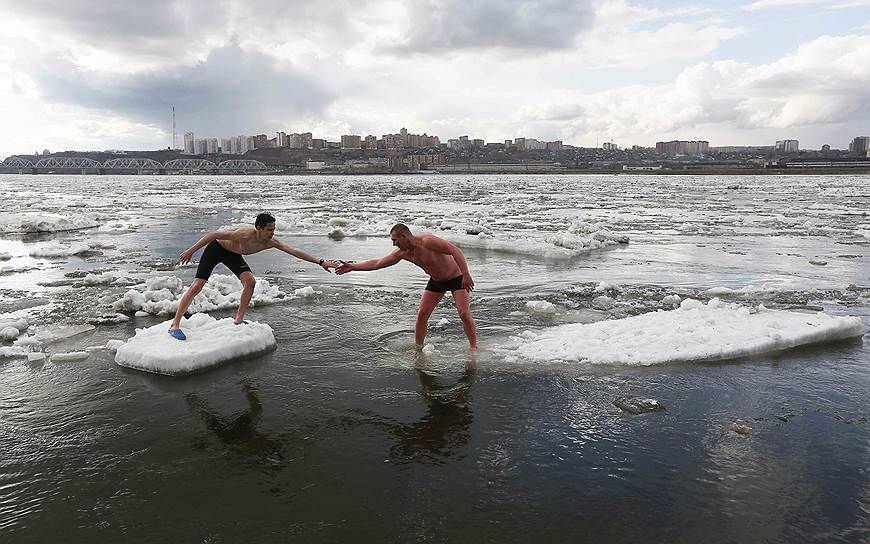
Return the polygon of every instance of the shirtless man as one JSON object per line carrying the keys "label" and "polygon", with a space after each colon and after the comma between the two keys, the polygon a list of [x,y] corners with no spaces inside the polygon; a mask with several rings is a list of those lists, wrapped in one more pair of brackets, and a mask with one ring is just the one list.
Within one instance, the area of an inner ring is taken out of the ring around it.
{"label": "shirtless man", "polygon": [[181,299],[176,313],[169,330],[169,334],[179,340],[186,340],[186,336],[180,328],[181,319],[196,296],[203,288],[216,265],[221,262],[234,273],[242,282],[243,288],[240,298],[240,303],[235,320],[235,324],[245,324],[244,317],[255,287],[256,281],[243,256],[253,254],[269,248],[275,248],[303,260],[318,264],[326,270],[337,267],[339,263],[316,258],[301,250],[289,246],[274,238],[275,226],[275,218],[268,213],[261,213],[256,218],[254,228],[247,227],[236,230],[211,232],[207,234],[180,255],[179,262],[185,264],[190,261],[194,253],[204,246],[206,247],[200,260],[194,280]]}
{"label": "shirtless man", "polygon": [[446,291],[451,291],[456,306],[472,351],[477,351],[476,327],[470,309],[470,292],[473,288],[474,284],[463,254],[456,246],[434,235],[414,236],[405,224],[396,224],[389,233],[393,244],[397,249],[385,257],[356,263],[342,263],[336,270],[337,274],[344,274],[353,271],[370,271],[392,266],[404,259],[422,268],[430,277],[422,297],[417,317],[415,331],[415,340],[418,348],[422,347],[427,330],[428,319]]}

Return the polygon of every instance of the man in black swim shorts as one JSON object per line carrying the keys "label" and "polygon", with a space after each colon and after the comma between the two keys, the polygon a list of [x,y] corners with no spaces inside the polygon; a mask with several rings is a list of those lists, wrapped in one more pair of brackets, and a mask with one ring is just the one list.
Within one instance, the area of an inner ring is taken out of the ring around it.
{"label": "man in black swim shorts", "polygon": [[179,340],[185,340],[186,336],[180,327],[181,319],[196,296],[204,287],[217,264],[222,263],[238,277],[243,286],[239,307],[235,320],[236,324],[244,324],[245,313],[254,291],[256,281],[243,256],[271,248],[278,249],[295,257],[312,263],[316,263],[327,271],[338,266],[337,262],[318,259],[303,251],[287,245],[274,238],[275,226],[275,218],[268,213],[261,213],[256,218],[254,228],[246,227],[231,231],[210,232],[180,255],[179,262],[185,264],[190,261],[194,253],[204,246],[206,247],[198,266],[194,281],[181,299],[168,333]]}
{"label": "man in black swim shorts", "polygon": [[476,327],[470,308],[470,291],[475,287],[464,256],[461,250],[454,245],[434,235],[414,236],[405,224],[397,224],[390,231],[391,240],[397,249],[385,257],[357,263],[343,263],[335,270],[339,275],[353,271],[367,271],[379,269],[394,265],[404,259],[415,264],[431,276],[423,294],[418,312],[415,329],[415,341],[418,347],[422,349],[427,329],[428,320],[432,312],[447,291],[451,292],[472,352],[477,350]]}

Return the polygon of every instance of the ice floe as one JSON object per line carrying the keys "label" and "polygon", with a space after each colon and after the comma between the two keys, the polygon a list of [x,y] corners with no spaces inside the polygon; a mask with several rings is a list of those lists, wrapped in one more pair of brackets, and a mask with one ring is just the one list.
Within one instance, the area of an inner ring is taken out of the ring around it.
{"label": "ice floe", "polygon": [[525,306],[527,310],[533,313],[544,314],[552,315],[558,313],[558,308],[554,304],[544,300],[534,300],[526,302]]}
{"label": "ice floe", "polygon": [[226,318],[218,320],[206,314],[195,314],[189,319],[182,319],[181,327],[188,339],[181,342],[168,334],[169,321],[147,328],[137,330],[135,336],[116,349],[115,362],[121,366],[154,373],[173,376],[195,373],[232,361],[261,354],[274,349],[276,343],[271,326],[255,322],[236,326],[232,318]]}
{"label": "ice floe", "polygon": [[0,213],[0,233],[40,233],[57,232],[95,228],[100,225],[92,216],[71,216],[67,217],[53,214],[40,214],[30,213],[20,214]]}
{"label": "ice floe", "polygon": [[865,327],[860,318],[832,316],[824,313],[805,313],[744,307],[714,299],[705,304],[694,299],[685,299],[677,309],[668,311],[661,310],[623,319],[602,321],[588,324],[569,324],[546,329],[539,333],[527,331],[504,346],[496,349],[511,360],[554,361],[580,361],[592,363],[638,365],[651,365],[660,363],[727,359],[778,351],[802,345],[829,342],[864,335]]}
{"label": "ice floe", "polygon": [[54,258],[65,257],[84,253],[91,250],[89,244],[79,243],[74,243],[67,245],[57,242],[48,242],[50,243],[41,244],[31,249],[29,253],[31,257]]}
{"label": "ice floe", "polygon": [[13,343],[17,346],[39,347],[43,345],[58,342],[96,329],[93,325],[53,325],[51,326],[42,326],[36,327],[32,334],[20,337]]}
{"label": "ice floe", "polygon": [[86,351],[76,351],[72,352],[64,352],[52,354],[49,359],[53,362],[78,361],[86,360],[90,357],[90,353]]}
{"label": "ice floe", "polygon": [[[120,299],[115,301],[111,307],[116,311],[141,312],[157,315],[174,315],[184,291],[183,281],[175,276],[161,276],[147,280],[145,285],[137,289],[131,289]],[[241,298],[242,284],[234,275],[212,275],[207,283],[193,301],[188,311],[191,313],[206,312],[237,307]],[[284,293],[264,279],[257,279],[250,306],[274,303],[284,299]]]}

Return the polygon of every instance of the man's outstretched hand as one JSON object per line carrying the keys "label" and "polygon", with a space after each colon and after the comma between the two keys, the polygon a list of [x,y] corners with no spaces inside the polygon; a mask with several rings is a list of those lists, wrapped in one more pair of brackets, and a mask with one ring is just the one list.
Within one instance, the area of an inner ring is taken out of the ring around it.
{"label": "man's outstretched hand", "polygon": [[328,272],[329,272],[330,269],[335,269],[339,267],[341,263],[333,260],[324,260],[322,264],[321,265],[324,270]]}
{"label": "man's outstretched hand", "polygon": [[336,274],[341,275],[350,272],[354,270],[352,263],[341,261],[339,265],[337,266],[336,270]]}
{"label": "man's outstretched hand", "polygon": [[195,251],[191,250],[193,249],[188,249],[181,254],[179,258],[179,263],[183,265],[188,263],[191,259]]}
{"label": "man's outstretched hand", "polygon": [[463,276],[462,284],[461,287],[469,292],[473,290],[474,286],[474,282],[470,274]]}

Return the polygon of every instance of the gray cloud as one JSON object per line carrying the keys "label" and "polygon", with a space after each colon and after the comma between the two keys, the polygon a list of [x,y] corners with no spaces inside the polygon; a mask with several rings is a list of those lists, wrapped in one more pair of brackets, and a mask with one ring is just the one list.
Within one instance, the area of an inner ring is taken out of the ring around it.
{"label": "gray cloud", "polygon": [[60,33],[81,43],[100,48],[111,48],[116,51],[156,55],[161,55],[173,52],[179,53],[211,32],[223,32],[230,12],[228,0],[150,0],[146,2],[129,2],[106,0],[77,0],[73,1],[29,0],[25,2],[10,0],[0,0],[0,9],[11,11],[49,33]]}
{"label": "gray cloud", "polygon": [[175,105],[180,130],[192,130],[203,135],[215,136],[283,129],[286,121],[294,116],[320,112],[335,98],[313,79],[294,70],[280,66],[272,58],[260,53],[243,51],[235,43],[212,51],[205,61],[195,65],[156,72],[129,75],[107,74],[81,71],[65,60],[35,59],[23,67],[35,81],[40,92],[47,101],[87,107],[161,127],[166,127],[170,106]]}
{"label": "gray cloud", "polygon": [[577,36],[591,26],[594,18],[594,11],[590,0],[482,0],[471,2],[464,0],[415,0],[407,3],[410,16],[408,32],[403,42],[387,49],[395,53],[438,53],[460,50],[499,48],[515,50],[560,50],[572,47]]}

